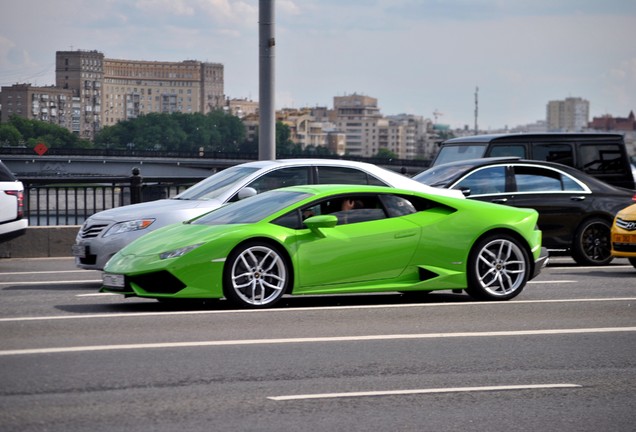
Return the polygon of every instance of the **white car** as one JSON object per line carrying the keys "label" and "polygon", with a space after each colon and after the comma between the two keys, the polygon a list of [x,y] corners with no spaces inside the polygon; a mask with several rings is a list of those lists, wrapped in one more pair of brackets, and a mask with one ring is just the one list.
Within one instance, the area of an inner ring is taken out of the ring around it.
{"label": "white car", "polygon": [[78,267],[93,270],[102,270],[109,259],[117,252],[132,241],[153,230],[169,224],[185,221],[217,208],[225,204],[269,190],[287,186],[310,184],[370,184],[415,190],[459,197],[463,197],[460,191],[429,187],[398,173],[368,163],[340,160],[318,159],[288,159],[250,162],[230,167],[205,179],[172,198],[124,206],[96,213],[86,220],[79,231],[72,249]]}
{"label": "white car", "polygon": [[0,242],[9,240],[25,233],[28,226],[28,220],[24,218],[24,191],[23,184],[17,179],[0,160]]}

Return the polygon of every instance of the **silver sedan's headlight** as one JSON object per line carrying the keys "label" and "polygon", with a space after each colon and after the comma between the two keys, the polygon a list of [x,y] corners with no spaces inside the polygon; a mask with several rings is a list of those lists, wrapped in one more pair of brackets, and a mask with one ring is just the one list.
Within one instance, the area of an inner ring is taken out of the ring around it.
{"label": "silver sedan's headlight", "polygon": [[196,244],[169,251],[165,252],[164,252],[159,255],[161,260],[165,259],[174,258],[182,256],[196,248],[204,244],[202,243],[198,243],[200,244]]}
{"label": "silver sedan's headlight", "polygon": [[146,229],[156,220],[154,219],[137,219],[139,220],[134,220],[117,223],[107,230],[103,237],[129,232]]}

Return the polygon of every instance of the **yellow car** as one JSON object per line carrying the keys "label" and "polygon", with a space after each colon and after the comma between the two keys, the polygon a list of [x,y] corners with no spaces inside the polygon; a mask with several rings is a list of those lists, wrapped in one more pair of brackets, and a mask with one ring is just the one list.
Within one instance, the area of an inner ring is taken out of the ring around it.
{"label": "yellow car", "polygon": [[636,204],[633,204],[618,212],[614,220],[611,230],[612,247],[611,254],[616,257],[622,257],[627,258],[632,265],[636,268]]}

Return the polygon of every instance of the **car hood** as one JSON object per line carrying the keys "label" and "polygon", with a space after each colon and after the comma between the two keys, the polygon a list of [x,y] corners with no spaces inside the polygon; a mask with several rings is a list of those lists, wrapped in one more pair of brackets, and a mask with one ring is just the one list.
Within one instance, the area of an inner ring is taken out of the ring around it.
{"label": "car hood", "polygon": [[99,212],[91,216],[90,219],[95,220],[104,220],[116,222],[124,221],[143,218],[172,219],[176,218],[173,222],[177,222],[189,219],[221,206],[221,202],[217,200],[190,200],[164,199],[159,200],[123,206]]}

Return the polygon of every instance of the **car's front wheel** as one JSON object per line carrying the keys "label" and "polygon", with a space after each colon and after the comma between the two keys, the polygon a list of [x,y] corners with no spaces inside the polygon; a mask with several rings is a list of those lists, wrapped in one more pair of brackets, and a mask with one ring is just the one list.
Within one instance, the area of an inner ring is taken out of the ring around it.
{"label": "car's front wheel", "polygon": [[593,218],[582,223],[580,227],[578,228],[573,241],[572,254],[572,258],[580,265],[608,265],[613,259],[611,252],[611,227],[610,222],[600,218]]}
{"label": "car's front wheel", "polygon": [[485,237],[475,244],[469,256],[467,270],[468,284],[466,291],[471,297],[481,300],[508,300],[518,295],[523,289],[528,279],[531,265],[529,255],[521,244],[513,237],[506,234],[498,234]]}
{"label": "car's front wheel", "polygon": [[251,242],[239,246],[229,255],[225,265],[223,286],[225,298],[238,306],[254,308],[262,308],[272,306],[279,301],[286,291],[290,280],[290,270],[282,253],[275,247],[263,242]]}

